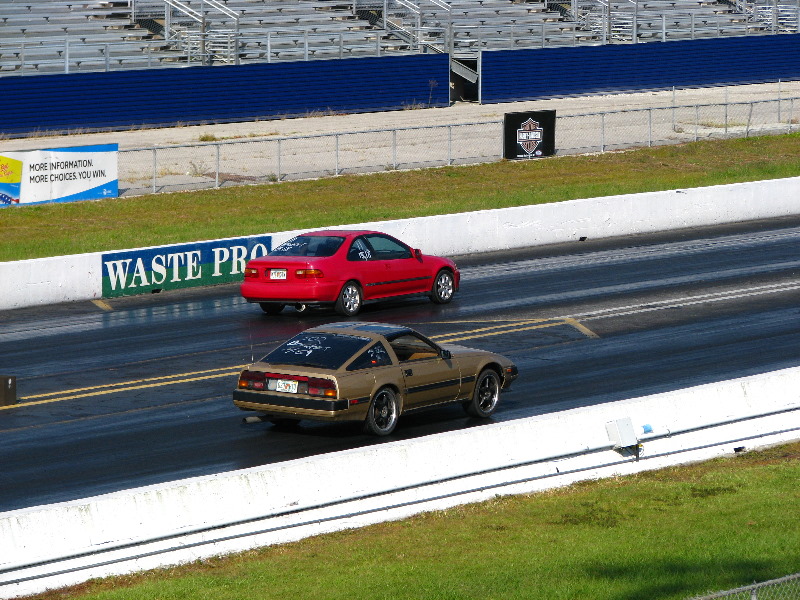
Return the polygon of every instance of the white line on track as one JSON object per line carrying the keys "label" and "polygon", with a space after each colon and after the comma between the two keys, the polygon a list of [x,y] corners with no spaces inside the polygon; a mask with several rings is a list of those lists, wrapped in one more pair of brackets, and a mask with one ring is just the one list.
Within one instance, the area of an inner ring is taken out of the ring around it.
{"label": "white line on track", "polygon": [[571,318],[584,320],[623,316],[673,308],[684,307],[699,304],[717,302],[796,290],[800,288],[800,282],[785,282],[785,283],[757,286],[686,297],[681,300],[672,299],[646,302],[638,304],[607,308],[557,317],[562,319]]}

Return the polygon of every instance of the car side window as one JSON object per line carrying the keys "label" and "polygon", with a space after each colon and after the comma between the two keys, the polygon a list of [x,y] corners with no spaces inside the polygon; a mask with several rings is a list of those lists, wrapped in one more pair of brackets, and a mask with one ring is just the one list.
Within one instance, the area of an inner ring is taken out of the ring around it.
{"label": "car side window", "polygon": [[380,341],[369,348],[355,359],[347,368],[347,371],[353,371],[367,368],[391,365],[392,363],[389,353]]}
{"label": "car side window", "polygon": [[358,237],[353,242],[348,252],[347,260],[352,261],[368,261],[373,259],[372,251],[363,237]]}
{"label": "car side window", "polygon": [[433,358],[439,356],[439,352],[437,348],[425,340],[409,334],[405,334],[390,340],[390,344],[399,361],[403,362]]}
{"label": "car side window", "polygon": [[374,249],[375,258],[382,260],[402,259],[411,258],[412,254],[410,249],[396,240],[387,236],[378,234],[372,234],[365,236],[370,245]]}

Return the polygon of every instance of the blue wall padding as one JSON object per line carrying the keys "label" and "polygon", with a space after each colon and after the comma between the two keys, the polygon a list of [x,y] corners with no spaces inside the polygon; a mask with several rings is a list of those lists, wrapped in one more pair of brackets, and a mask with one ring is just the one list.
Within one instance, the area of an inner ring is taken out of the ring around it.
{"label": "blue wall padding", "polygon": [[587,46],[518,50],[484,51],[481,57],[481,102],[492,103],[603,93],[694,87],[800,79],[800,34],[718,38],[617,45]]}
{"label": "blue wall padding", "polygon": [[321,111],[349,113],[394,110],[415,106],[449,106],[449,57],[443,53],[407,55],[213,67],[174,68],[29,76],[0,77],[4,109],[0,134],[16,136],[38,131],[99,130],[230,122],[304,115]]}

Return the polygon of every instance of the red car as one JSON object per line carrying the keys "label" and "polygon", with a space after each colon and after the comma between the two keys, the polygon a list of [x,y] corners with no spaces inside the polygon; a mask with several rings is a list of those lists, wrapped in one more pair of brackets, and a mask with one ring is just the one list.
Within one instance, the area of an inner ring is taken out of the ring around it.
{"label": "red car", "polygon": [[383,299],[422,294],[429,296],[434,303],[449,303],[459,286],[459,272],[453,260],[434,256],[427,256],[389,235],[374,231],[325,230],[302,234],[280,245],[266,256],[248,261],[240,293],[249,302],[259,303],[266,314],[277,314],[289,303],[302,313],[310,307],[333,306],[338,313],[345,316],[355,316],[366,302]]}

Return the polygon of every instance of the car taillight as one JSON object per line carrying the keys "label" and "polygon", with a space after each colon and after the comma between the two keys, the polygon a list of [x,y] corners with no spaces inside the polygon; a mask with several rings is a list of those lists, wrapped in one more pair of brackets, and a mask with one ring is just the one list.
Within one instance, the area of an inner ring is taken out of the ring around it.
{"label": "car taillight", "polygon": [[262,372],[245,371],[240,374],[238,385],[238,388],[243,389],[252,389],[261,390],[266,389],[266,374]]}
{"label": "car taillight", "polygon": [[258,276],[258,269],[256,268],[250,267],[246,267],[244,270],[244,277],[247,278],[257,278]]}
{"label": "car taillight", "polygon": [[323,378],[317,378],[309,377],[308,382],[308,395],[331,397],[337,397],[335,381]]}
{"label": "car taillight", "polygon": [[323,278],[324,276],[322,271],[318,269],[299,269],[295,271],[295,275],[297,279]]}

